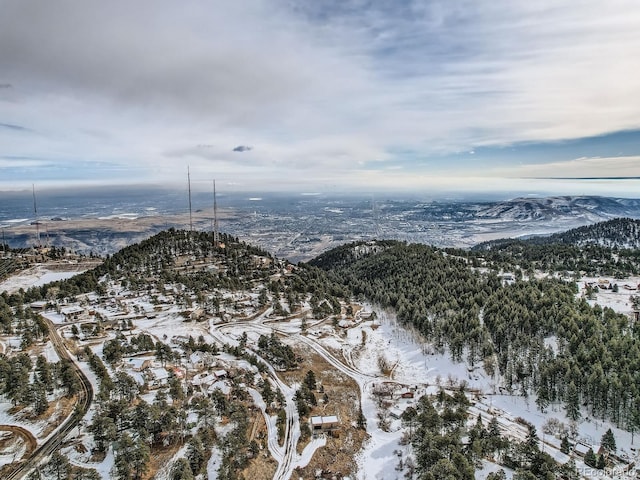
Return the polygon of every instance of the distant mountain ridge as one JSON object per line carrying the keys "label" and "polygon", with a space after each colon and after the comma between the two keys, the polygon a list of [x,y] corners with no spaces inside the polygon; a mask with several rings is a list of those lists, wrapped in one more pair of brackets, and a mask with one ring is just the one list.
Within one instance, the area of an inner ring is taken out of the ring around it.
{"label": "distant mountain ridge", "polygon": [[[219,216],[222,229],[249,242],[255,242],[277,255],[295,262],[311,259],[333,246],[355,241],[387,238],[442,247],[470,248],[482,241],[504,238],[523,238],[534,235],[546,235],[619,217],[640,218],[640,199],[632,199],[590,196],[558,196],[543,198],[517,198],[508,201],[464,200],[437,200],[427,201],[403,198],[379,201],[372,207],[370,199],[333,197],[272,196],[259,201],[240,198],[225,198],[225,207]],[[187,211],[171,214],[165,202],[153,208],[157,196],[150,198],[135,196],[118,200],[117,195],[91,197],[84,208],[76,208],[71,200],[39,218],[41,240],[45,245],[61,247],[81,253],[103,255],[112,254],[124,247],[140,241],[169,228],[185,229],[193,221],[194,230],[205,231],[211,230],[212,210],[198,208],[191,218]],[[0,195],[0,227],[8,245],[13,248],[25,248],[37,244],[37,231],[27,211],[13,211],[16,201],[4,204]],[[176,203],[176,196],[167,196]],[[93,209],[101,201],[105,204]]]}
{"label": "distant mountain ridge", "polygon": [[537,245],[545,245],[562,244],[580,247],[590,245],[619,249],[640,249],[640,220],[629,218],[616,218],[610,220],[576,228],[546,236],[536,236],[525,239],[500,239],[487,242],[477,245],[474,249],[486,250],[507,245],[516,242]]}
{"label": "distant mountain ridge", "polygon": [[616,217],[631,217],[640,218],[640,200],[632,199],[592,196],[554,196],[550,197],[530,198],[518,198],[493,204],[479,210],[476,214],[477,218],[509,221],[549,221],[561,218],[571,217],[584,222],[592,223],[610,219]]}

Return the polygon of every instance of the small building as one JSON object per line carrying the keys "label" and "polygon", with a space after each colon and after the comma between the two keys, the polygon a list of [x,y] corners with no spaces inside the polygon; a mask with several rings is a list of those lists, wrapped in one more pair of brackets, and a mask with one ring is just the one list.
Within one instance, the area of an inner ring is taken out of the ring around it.
{"label": "small building", "polygon": [[153,368],[148,370],[148,374],[150,381],[153,386],[161,386],[167,383],[169,377],[169,373],[166,369],[162,368]]}
{"label": "small building", "polygon": [[173,346],[177,347],[181,347],[189,341],[189,337],[188,337],[184,335],[176,335],[172,337],[170,342]]}
{"label": "small building", "polygon": [[30,308],[33,310],[42,310],[46,307],[47,303],[46,301],[35,301],[30,304]]}
{"label": "small building", "polygon": [[215,390],[218,390],[222,392],[226,396],[230,395],[232,389],[230,384],[226,381],[216,381],[216,382],[210,385],[206,390],[208,394],[212,394]]}
{"label": "small building", "polygon": [[499,276],[504,286],[505,285],[510,285],[515,283],[516,279],[514,274],[510,273],[503,273],[503,274]]}
{"label": "small building", "polygon": [[330,431],[335,429],[339,427],[339,422],[338,417],[334,415],[328,416],[313,416],[310,420],[312,431],[316,432],[323,431]]}
{"label": "small building", "polygon": [[195,351],[189,357],[189,361],[194,369],[198,370],[211,367],[215,361],[215,357],[209,352]]}
{"label": "small building", "polygon": [[414,397],[414,392],[410,390],[405,390],[400,393],[400,397],[404,399],[413,399]]}
{"label": "small building", "polygon": [[228,372],[225,370],[218,370],[214,371],[214,374],[217,379],[223,379],[228,377]]}
{"label": "small building", "polygon": [[215,375],[203,373],[194,377],[191,382],[195,386],[204,386],[208,387],[209,386],[217,381],[217,377]]}
{"label": "small building", "polygon": [[80,314],[84,312],[83,308],[79,306],[71,306],[62,309],[61,312],[64,317],[66,322],[77,320]]}
{"label": "small building", "polygon": [[585,456],[589,449],[593,449],[592,450],[595,454],[599,454],[600,452],[600,447],[599,445],[591,446],[581,442],[576,443],[576,444],[574,448],[574,452],[579,455],[583,457]]}
{"label": "small building", "polygon": [[140,372],[149,368],[151,368],[152,364],[152,360],[147,358],[129,358],[125,364],[127,367],[132,369],[133,371]]}
{"label": "small building", "polygon": [[191,311],[189,318],[192,320],[201,320],[204,316],[205,312],[203,307],[198,307]]}

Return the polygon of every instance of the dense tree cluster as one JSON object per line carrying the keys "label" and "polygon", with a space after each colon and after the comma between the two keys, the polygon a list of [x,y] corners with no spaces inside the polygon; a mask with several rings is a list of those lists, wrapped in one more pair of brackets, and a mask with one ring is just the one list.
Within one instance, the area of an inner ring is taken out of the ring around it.
{"label": "dense tree cluster", "polygon": [[453,478],[464,480],[473,480],[475,468],[472,459],[466,454],[462,439],[465,433],[465,427],[467,416],[468,401],[465,394],[459,391],[454,397],[442,391],[433,402],[429,396],[421,397],[415,410],[404,416],[405,421],[414,423],[415,427],[410,430],[410,440],[415,450],[417,472],[420,478],[428,479]]}
{"label": "dense tree cluster", "polygon": [[[153,284],[159,287],[165,283],[182,284],[192,290],[204,290],[216,287],[231,289],[247,288],[249,280],[257,276],[268,275],[269,271],[256,268],[255,256],[271,258],[269,254],[263,250],[244,243],[226,234],[221,234],[220,240],[225,244],[225,248],[214,247],[212,233],[169,229],[139,243],[126,247],[113,255],[105,259],[103,263],[94,269],[68,279],[33,288],[24,294],[26,300],[54,297],[65,298],[93,291],[103,293],[104,289],[100,283],[100,279],[106,276],[113,279],[126,278],[130,288],[142,287],[147,288]],[[195,268],[196,259],[220,263],[220,268],[215,272],[207,272]]]}
{"label": "dense tree cluster", "polygon": [[33,345],[36,341],[41,341],[46,339],[48,335],[48,325],[41,315],[37,314],[30,308],[24,308],[22,303],[20,303],[20,295],[8,295],[4,292],[0,297],[0,334],[13,334],[21,337],[21,348],[26,349]]}
{"label": "dense tree cluster", "polygon": [[[552,457],[540,450],[540,443],[535,428],[527,424],[528,434],[524,441],[520,442],[505,438],[502,434],[496,417],[492,417],[487,423],[479,415],[471,428],[467,424],[469,402],[463,390],[458,390],[451,394],[441,389],[434,397],[424,396],[420,398],[415,408],[409,407],[402,415],[402,421],[409,428],[407,440],[412,443],[416,457],[415,468],[420,478],[431,480],[448,478],[465,479],[474,479],[475,467],[480,465],[482,459],[488,459],[516,471],[517,478],[527,478],[544,480],[562,478],[570,479],[577,478],[576,466],[571,462],[561,467],[556,464]],[[503,470],[489,477],[494,480],[506,478]]]}
{"label": "dense tree cluster", "polygon": [[[562,403],[570,418],[577,419],[581,414],[581,406],[586,405],[591,414],[614,421],[617,425],[632,430],[640,428],[640,348],[638,344],[640,325],[608,308],[592,307],[583,298],[577,298],[576,283],[552,279],[520,281],[510,284],[503,283],[494,270],[476,268],[472,257],[421,245],[409,245],[398,242],[384,242],[383,248],[371,249],[369,254],[360,254],[362,244],[351,244],[326,253],[312,263],[325,269],[335,281],[341,280],[357,294],[383,306],[394,308],[400,320],[416,328],[444,352],[445,346],[456,361],[465,357],[472,364],[483,359],[485,369],[490,375],[501,374],[507,389],[522,394],[536,393],[539,408],[544,409],[551,403]],[[511,270],[518,265],[509,264]]]}
{"label": "dense tree cluster", "polygon": [[106,361],[112,364],[118,363],[125,356],[141,353],[154,351],[158,359],[164,363],[165,360],[173,358],[173,352],[169,347],[161,342],[155,342],[150,335],[143,333],[129,337],[125,337],[121,332],[117,332],[115,338],[104,343],[103,350],[103,355]]}
{"label": "dense tree cluster", "polygon": [[316,383],[314,371],[309,370],[305,376],[303,383],[296,392],[294,396],[294,400],[299,414],[301,418],[308,416],[313,407],[317,406],[317,399],[314,392],[316,388]]}
{"label": "dense tree cluster", "polygon": [[298,359],[290,346],[281,342],[275,332],[272,332],[270,336],[261,335],[258,340],[258,347],[260,355],[269,361],[276,369],[287,370],[296,368],[298,364]]}
{"label": "dense tree cluster", "polygon": [[470,255],[480,257],[497,267],[515,265],[526,271],[535,270],[558,272],[584,272],[588,275],[603,275],[623,277],[640,272],[640,221],[627,218],[619,218],[612,220],[578,228],[548,236],[535,237],[525,240],[504,239],[491,241],[480,244],[474,248]]}
{"label": "dense tree cluster", "polygon": [[79,380],[70,361],[63,359],[55,363],[48,362],[44,356],[40,355],[36,358],[35,366],[28,353],[20,353],[13,356],[0,355],[0,394],[4,395],[13,405],[22,407],[31,406],[35,415],[41,415],[47,410],[49,403],[49,397],[58,388],[66,397],[71,397],[79,391],[80,387]]}
{"label": "dense tree cluster", "polygon": [[324,268],[330,268],[329,275],[336,281],[341,280],[357,295],[384,306],[394,308],[400,320],[417,327],[440,347],[449,346],[455,359],[461,359],[464,344],[473,344],[478,349],[487,342],[487,336],[481,327],[479,319],[480,308],[493,289],[501,284],[496,277],[488,280],[473,272],[464,259],[448,255],[430,246],[397,242],[383,242],[384,247],[369,255],[353,256],[353,263],[345,263],[349,252],[361,246],[350,244],[323,254],[311,263]]}

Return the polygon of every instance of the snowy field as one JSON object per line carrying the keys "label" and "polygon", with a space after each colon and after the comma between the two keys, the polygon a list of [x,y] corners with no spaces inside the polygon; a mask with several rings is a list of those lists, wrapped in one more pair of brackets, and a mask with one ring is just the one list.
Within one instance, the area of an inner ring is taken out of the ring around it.
{"label": "snowy field", "polygon": [[43,285],[51,282],[70,278],[82,272],[84,270],[78,270],[78,266],[69,266],[73,271],[61,271],[57,268],[55,271],[51,270],[45,265],[37,265],[8,278],[0,283],[0,292],[7,291],[9,294],[18,292],[21,288],[25,290],[30,287]]}
{"label": "snowy field", "polygon": [[[169,344],[177,338],[202,337],[205,341],[235,345],[242,334],[246,332],[249,345],[256,343],[260,335],[276,330],[291,341],[311,348],[334,367],[355,380],[359,389],[369,437],[362,450],[356,453],[358,467],[357,480],[382,480],[402,478],[404,474],[396,468],[400,460],[411,456],[411,446],[401,445],[403,429],[398,418],[390,418],[388,429],[379,428],[377,419],[380,412],[373,393],[383,382],[398,391],[412,389],[415,393],[414,399],[397,399],[389,414],[415,404],[421,394],[436,392],[438,387],[454,388],[463,382],[472,393],[474,404],[470,410],[470,422],[481,414],[485,422],[497,415],[503,432],[512,438],[523,439],[527,430],[517,418],[522,418],[536,427],[540,441],[540,448],[562,463],[569,459],[559,451],[560,439],[544,433],[545,425],[552,418],[565,425],[569,424],[561,405],[550,405],[545,414],[537,410],[534,397],[496,395],[501,378],[488,377],[481,362],[472,367],[463,362],[453,362],[447,353],[438,354],[416,334],[399,325],[394,314],[364,304],[365,311],[377,310],[377,320],[370,319],[342,328],[310,321],[305,335],[301,335],[301,319],[293,319],[288,322],[273,322],[270,308],[254,319],[232,324],[217,324],[213,322],[185,322],[178,306],[167,306],[150,317],[136,317],[134,333],[146,332],[156,340]],[[307,465],[317,448],[322,448],[327,440],[323,437],[310,443],[300,455],[295,452],[295,444],[300,434],[298,422],[288,434],[293,447],[278,444],[274,417],[267,415],[264,403],[256,390],[248,389],[255,405],[262,411],[267,425],[269,451],[279,464],[278,475],[283,478],[296,466]],[[587,283],[604,285],[618,283],[618,292],[602,288],[590,302],[627,314],[631,312],[631,296],[639,293],[630,287],[639,285],[640,278],[620,279],[584,278],[578,284],[581,296]],[[631,434],[616,428],[607,422],[595,421],[583,413],[583,418],[577,424],[577,439],[586,445],[597,446],[604,432],[610,427],[614,433],[620,455],[631,459],[635,457]],[[13,291],[72,276],[79,272],[52,272],[43,267],[35,267],[0,284],[0,290]],[[101,464],[88,463],[88,456],[69,449],[66,453],[74,464],[98,469],[104,480],[110,478],[113,461],[112,449]],[[0,424],[14,424],[24,426],[41,441],[46,422],[35,424],[20,421],[8,413],[11,404],[3,401],[0,405]],[[221,354],[215,357],[218,364],[257,373],[255,367],[228,354]],[[155,309],[146,297],[127,299],[130,311],[151,312]],[[222,455],[215,448],[207,468],[209,479],[214,480]],[[290,401],[297,386],[283,384],[274,372],[270,372],[270,377]],[[480,480],[501,467],[485,461],[475,477]],[[77,362],[97,390],[98,385],[95,376],[84,362]],[[16,338],[3,337],[0,341],[1,349],[16,348]],[[47,344],[43,353],[49,361],[57,361],[58,357],[53,347]],[[58,325],[64,324],[63,315],[47,311],[46,316]],[[171,464],[182,452],[178,452],[156,478],[168,478]],[[85,433],[77,433],[84,444],[91,445],[91,437]],[[381,360],[391,368],[388,376],[381,373]],[[71,324],[61,328],[61,335],[69,337]],[[101,355],[102,344],[92,346],[94,353]],[[94,414],[91,408],[84,420],[86,425]],[[292,406],[287,413],[297,419],[296,411]],[[146,401],[153,402],[153,394],[147,394]],[[590,478],[606,478],[601,473]],[[505,469],[508,479],[514,473]],[[578,469],[585,467],[577,460]]]}

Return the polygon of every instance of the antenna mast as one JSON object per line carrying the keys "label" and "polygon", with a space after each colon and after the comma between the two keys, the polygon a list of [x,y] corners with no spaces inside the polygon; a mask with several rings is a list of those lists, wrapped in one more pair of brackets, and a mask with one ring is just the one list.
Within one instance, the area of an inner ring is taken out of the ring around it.
{"label": "antenna mast", "polygon": [[189,215],[190,227],[190,231],[193,231],[192,209],[191,191],[190,170],[188,165],[188,188],[189,208]]}
{"label": "antenna mast", "polygon": [[218,225],[217,208],[217,204],[216,189],[215,178],[213,181],[213,197],[214,202],[213,206],[214,214],[214,233],[213,231],[214,237],[214,248],[217,248],[219,245],[219,236]]}
{"label": "antenna mast", "polygon": [[40,245],[40,239],[39,224],[37,211],[37,207],[35,190],[35,186],[33,183],[32,185],[33,201],[34,211],[36,230],[36,246],[39,247]]}
{"label": "antenna mast", "polygon": [[372,195],[371,201],[372,205],[372,212],[374,224],[374,239],[378,239],[379,240],[381,236],[381,233],[379,223],[379,213],[376,204],[375,200],[375,196],[373,193]]}

